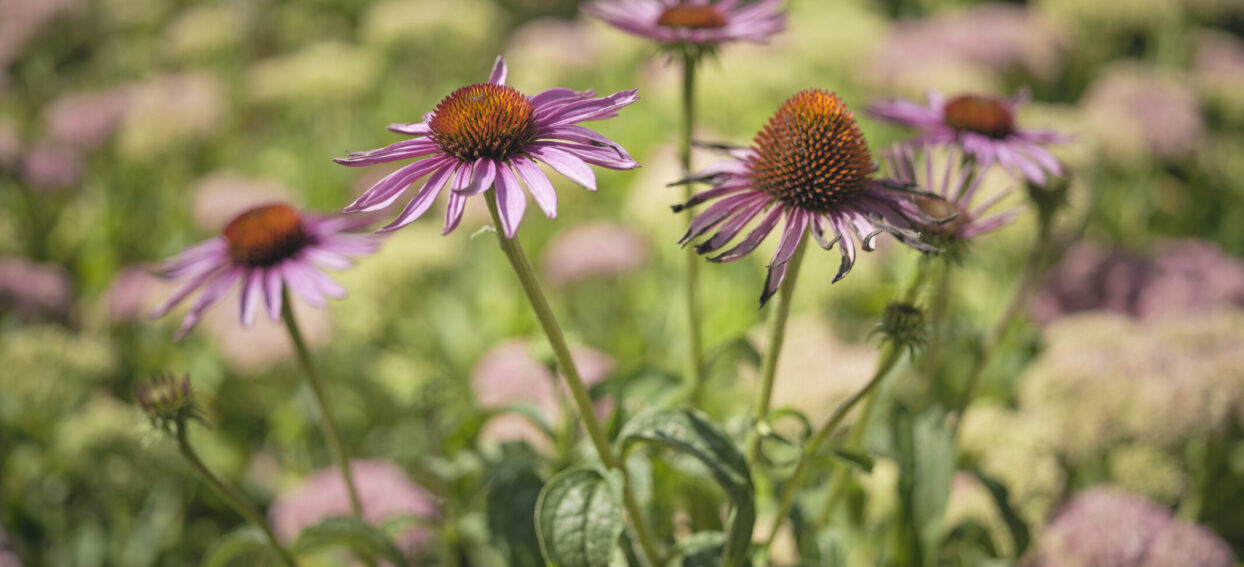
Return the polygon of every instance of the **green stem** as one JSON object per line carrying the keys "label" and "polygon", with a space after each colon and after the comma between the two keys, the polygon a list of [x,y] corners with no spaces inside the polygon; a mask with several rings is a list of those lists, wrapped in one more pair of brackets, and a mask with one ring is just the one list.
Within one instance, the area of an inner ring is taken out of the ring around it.
{"label": "green stem", "polygon": [[[893,368],[901,356],[902,348],[892,342],[887,342],[884,348],[878,365],[873,376],[864,387],[838,406],[827,422],[811,437],[804,447],[803,453],[792,475],[783,488],[776,519],[765,542],[766,550],[771,545],[783,520],[789,513],[806,463],[815,456],[826,439],[836,430],[848,413],[858,402],[867,397],[868,401],[865,405],[865,409],[870,411],[876,398],[870,395],[881,381]],[[862,426],[851,429],[853,436],[858,431],[863,431]],[[868,417],[867,413],[862,413],[859,419],[865,421]],[[837,475],[845,478],[846,475]]]}
{"label": "green stem", "polygon": [[241,494],[214,474],[210,470],[193,449],[188,440],[186,422],[180,420],[176,425],[176,438],[181,454],[204,478],[233,509],[249,522],[261,530],[270,547],[274,550],[283,563],[289,567],[297,567],[297,563],[292,555],[277,540],[275,535],[258,510]]}
{"label": "green stem", "polygon": [[1049,245],[1052,228],[1052,219],[1046,215],[1039,215],[1037,240],[1028,258],[1019,283],[1004,313],[984,340],[979,354],[974,361],[967,381],[955,411],[951,428],[952,438],[956,438],[964,413],[971,402],[986,367],[1023,307],[1042,270],[1042,265]]}
{"label": "green stem", "polygon": [[[858,451],[862,446],[867,426],[878,397],[877,390],[872,387],[861,393],[864,403],[844,445],[847,450]],[[817,531],[828,524],[838,503],[845,494],[849,473],[845,470],[834,470],[827,497],[815,524]],[[931,270],[935,257],[930,255],[921,256],[906,292],[902,294],[904,302],[914,303],[918,298]],[[879,380],[878,376],[884,375],[883,368],[887,373],[897,359],[891,362],[891,357],[895,357],[902,351],[891,343],[886,343],[896,352],[883,354],[878,363],[877,371],[874,375],[874,380]]]}
{"label": "green stem", "polygon": [[[565,382],[569,388],[580,417],[602,462],[606,467],[620,471],[625,475],[623,464],[613,451],[595,414],[594,406],[585,385],[580,376],[560,327],[536,278],[535,273],[517,237],[506,237],[502,228],[495,190],[491,189],[484,194],[500,246],[515,272],[526,296],[551,346]],[[627,482],[624,491],[624,502],[633,530],[650,565],[657,566],[661,564],[654,540],[645,523],[638,503]]]}
{"label": "green stem", "polygon": [[[695,408],[700,403],[704,385],[704,371],[701,314],[698,293],[698,274],[701,261],[694,247],[686,247],[684,252],[686,276],[685,281],[686,311],[688,326],[689,371],[690,405]],[[684,176],[689,176],[691,172],[691,144],[694,116],[694,95],[696,59],[692,54],[684,53],[683,58],[682,124],[679,139],[679,157]],[[694,194],[693,185],[689,183],[684,186],[684,202],[689,201]],[[685,214],[688,225],[694,217],[693,211],[688,209]]]}
{"label": "green stem", "polygon": [[929,315],[929,322],[928,327],[930,335],[928,344],[921,358],[921,375],[931,379],[937,367],[940,350],[945,338],[945,319],[950,300],[951,286],[950,282],[953,268],[952,262],[944,260],[941,264],[941,273],[936,286]]}
{"label": "green stem", "polygon": [[282,291],[282,318],[295,349],[299,361],[304,371],[304,377],[312,392],[320,417],[321,428],[342,477],[346,485],[353,513],[357,517],[362,518],[362,508],[348,463],[348,459],[340,440],[335,423],[328,408],[323,387],[313,364],[292,310],[292,304],[288,288],[284,287]]}
{"label": "green stem", "polygon": [[787,271],[774,300],[770,317],[770,325],[765,355],[762,361],[759,389],[751,416],[752,432],[749,437],[746,453],[747,462],[754,467],[760,444],[760,438],[755,428],[765,419],[769,411],[778,362],[783,345],[786,325],[799,273],[809,238],[804,237],[788,262]]}

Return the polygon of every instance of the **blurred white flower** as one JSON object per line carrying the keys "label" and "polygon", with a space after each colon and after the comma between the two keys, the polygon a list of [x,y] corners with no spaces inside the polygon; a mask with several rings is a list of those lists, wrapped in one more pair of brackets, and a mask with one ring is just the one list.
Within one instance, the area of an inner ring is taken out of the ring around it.
{"label": "blurred white flower", "polygon": [[1098,142],[1107,158],[1127,162],[1151,158],[1178,159],[1191,153],[1205,135],[1205,126],[1196,95],[1189,86],[1187,76],[1165,74],[1155,69],[1132,64],[1117,64],[1106,68],[1088,88],[1082,99],[1086,131]]}
{"label": "blurred white flower", "polygon": [[188,73],[184,74],[159,76],[134,85],[132,105],[124,118],[119,135],[118,148],[123,156],[140,160],[152,159],[176,148],[183,143],[204,138],[218,131],[225,123],[228,113],[223,86],[214,76],[204,73]]}
{"label": "blurred white flower", "polygon": [[254,102],[285,104],[303,101],[338,102],[354,100],[370,91],[377,83],[383,68],[383,62],[379,56],[368,50],[338,41],[326,41],[308,46],[294,53],[277,56],[255,63],[247,73],[247,94]]}
{"label": "blurred white flower", "polygon": [[163,40],[168,52],[175,57],[182,60],[192,60],[201,59],[239,45],[243,42],[247,24],[239,4],[224,3],[214,4],[192,5],[176,16],[165,29]]}

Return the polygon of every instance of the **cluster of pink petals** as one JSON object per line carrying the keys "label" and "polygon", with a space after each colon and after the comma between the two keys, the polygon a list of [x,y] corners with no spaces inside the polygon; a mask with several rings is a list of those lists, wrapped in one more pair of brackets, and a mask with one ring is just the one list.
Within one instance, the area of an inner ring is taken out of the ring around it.
{"label": "cluster of pink petals", "polygon": [[185,317],[175,336],[179,340],[196,325],[205,311],[224,296],[236,284],[240,285],[239,317],[244,326],[250,327],[256,318],[261,300],[266,303],[267,312],[272,321],[279,322],[281,317],[283,287],[313,305],[320,307],[326,306],[325,297],[339,298],[345,296],[346,290],[321,270],[343,270],[353,265],[350,257],[371,254],[379,246],[371,237],[350,233],[371,221],[366,217],[321,216],[301,214],[302,232],[308,236],[308,243],[287,258],[270,266],[252,266],[232,260],[228,252],[229,243],[224,236],[214,238],[190,248],[161,266],[160,271],[165,278],[186,280],[182,287],[153,311],[152,316],[156,318],[167,313],[197,290],[203,289]]}
{"label": "cluster of pink petals", "polygon": [[996,230],[1013,222],[1022,209],[1017,207],[986,217],[987,212],[1012,192],[1011,187],[995,192],[977,203],[973,203],[986,177],[989,167],[975,167],[965,166],[962,151],[952,147],[946,151],[944,159],[938,159],[932,146],[919,147],[907,144],[898,144],[885,157],[889,170],[896,181],[911,184],[955,204],[967,218],[952,219],[946,223],[954,227],[954,237],[958,240],[968,240],[985,233]]}
{"label": "cluster of pink petals", "polygon": [[12,310],[25,317],[51,316],[55,318],[63,318],[68,312],[73,300],[72,287],[68,272],[60,265],[32,262],[24,258],[10,257],[0,259],[0,310]]}
{"label": "cluster of pink petals", "polygon": [[[431,136],[430,123],[436,114],[426,114],[421,122],[390,125],[389,130],[413,137],[380,149],[355,153],[335,161],[340,164],[355,167],[419,158],[382,179],[346,208],[345,212],[375,211],[388,207],[414,183],[427,176],[426,181],[394,221],[379,230],[390,231],[403,227],[423,215],[446,186],[451,188],[444,226],[445,235],[455,229],[461,220],[467,198],[495,187],[502,228],[507,238],[514,235],[527,207],[523,184],[548,218],[555,218],[557,209],[557,195],[549,178],[536,164],[542,162],[585,189],[596,190],[595,175],[589,164],[616,170],[634,169],[640,166],[617,143],[576,123],[615,117],[620,109],[638,100],[635,90],[622,91],[602,98],[593,98],[594,92],[554,88],[528,98],[534,110],[535,139],[525,144],[518,153],[501,160],[483,158],[473,161],[464,161],[444,151]],[[499,56],[487,82],[493,85],[506,85],[507,68],[504,59]]]}
{"label": "cluster of pink petals", "polygon": [[[1050,130],[1019,128],[1002,137],[995,137],[974,132],[959,130],[947,123],[945,112],[948,100],[942,93],[929,91],[924,104],[905,100],[891,100],[874,103],[865,110],[869,115],[879,120],[917,129],[919,133],[913,142],[957,146],[983,166],[996,163],[1008,170],[1017,171],[1034,184],[1043,185],[1049,175],[1061,175],[1063,170],[1059,160],[1044,146],[1069,141],[1067,136]],[[1002,102],[1012,117],[1031,95],[1026,89]]]}
{"label": "cluster of pink petals", "polygon": [[[582,7],[585,13],[601,19],[622,31],[668,44],[688,43],[697,44],[716,44],[741,40],[764,42],[785,28],[785,14],[781,9],[784,0],[763,0],[747,3],[737,0],[598,0]],[[657,22],[667,10],[680,4],[694,6],[709,6],[726,22],[722,26],[698,28],[665,26]]]}

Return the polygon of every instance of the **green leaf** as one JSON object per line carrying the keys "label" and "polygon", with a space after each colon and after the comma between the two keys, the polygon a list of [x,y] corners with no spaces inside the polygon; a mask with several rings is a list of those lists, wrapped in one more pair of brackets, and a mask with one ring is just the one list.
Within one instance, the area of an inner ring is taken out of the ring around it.
{"label": "green leaf", "polygon": [[869,455],[838,448],[833,448],[829,450],[829,456],[833,459],[856,467],[867,473],[871,473],[874,465],[874,459]]}
{"label": "green leaf", "polygon": [[[677,551],[682,557],[682,567],[717,567],[720,563],[727,539],[725,533],[716,531],[707,531],[693,534],[678,542]],[[749,560],[743,565],[751,565]]]}
{"label": "green leaf", "polygon": [[225,567],[235,560],[247,559],[244,564],[254,566],[271,564],[276,557],[275,553],[269,546],[261,530],[253,526],[244,526],[228,533],[215,542],[204,558],[202,563],[203,567]]}
{"label": "green leaf", "polygon": [[515,567],[542,567],[544,563],[539,546],[535,527],[532,521],[544,482],[535,471],[531,461],[519,459],[499,462],[489,473],[490,486],[487,497],[487,521],[491,538],[506,558],[506,564]]}
{"label": "green leaf", "polygon": [[734,505],[729,525],[728,536],[722,554],[723,563],[728,567],[736,567],[743,564],[751,538],[755,519],[754,490],[749,470],[742,454],[722,429],[695,410],[675,409],[645,412],[625,424],[619,434],[619,443],[624,454],[629,447],[638,444],[646,444],[672,450],[695,459],[708,468],[716,482],[724,489]]}
{"label": "green leaf", "polygon": [[928,567],[935,564],[941,539],[943,518],[949,496],[951,482],[955,468],[953,440],[943,424],[943,415],[939,410],[933,409],[913,417],[907,409],[900,406],[895,409],[895,443],[900,459],[899,497],[902,508],[900,528],[904,536],[898,550],[898,564]]}
{"label": "green leaf", "polygon": [[399,566],[408,565],[405,558],[389,536],[383,531],[355,517],[332,517],[321,521],[304,529],[299,535],[292,547],[291,551],[299,555],[326,547],[337,546],[345,546],[365,556],[378,556]]}
{"label": "green leaf", "polygon": [[1007,488],[1001,483],[977,470],[971,471],[988,490],[992,496],[997,507],[1007,525],[1014,544],[1015,557],[1022,557],[1030,542],[1030,533],[1027,525],[1019,516],[1011,505]]}
{"label": "green leaf", "polygon": [[551,479],[540,493],[535,515],[537,535],[542,554],[548,563],[566,567],[609,567],[624,527],[624,518],[622,508],[621,474],[617,472],[607,474],[594,467],[575,467],[562,472]]}

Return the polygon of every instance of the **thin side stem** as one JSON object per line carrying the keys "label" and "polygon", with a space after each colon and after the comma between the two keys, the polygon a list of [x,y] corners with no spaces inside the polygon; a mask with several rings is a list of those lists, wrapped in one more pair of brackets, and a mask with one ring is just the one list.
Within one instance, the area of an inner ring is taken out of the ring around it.
{"label": "thin side stem", "polygon": [[[489,189],[485,196],[500,246],[515,272],[526,296],[551,346],[565,382],[569,388],[578,413],[603,464],[609,468],[625,472],[623,465],[612,449],[595,414],[594,406],[583,381],[580,376],[560,327],[536,278],[535,273],[517,237],[509,238],[504,235],[494,189]],[[652,536],[643,520],[640,508],[627,482],[624,492],[624,502],[633,530],[650,565],[660,565],[660,558]]]}
{"label": "thin side stem", "polygon": [[176,438],[180,452],[183,456],[203,477],[230,506],[246,520],[261,530],[270,546],[287,567],[297,567],[297,563],[292,555],[278,541],[272,530],[260,513],[242,494],[219,478],[210,470],[193,449],[188,440],[186,424],[182,421],[176,424]]}
{"label": "thin side stem", "polygon": [[[700,403],[704,385],[704,371],[701,311],[698,294],[698,274],[701,261],[694,247],[686,247],[684,252],[685,258],[685,302],[688,327],[689,371],[690,405],[695,408]],[[694,104],[695,74],[697,59],[689,53],[683,53],[682,123],[679,138],[679,159],[684,175],[689,175],[691,171],[691,142],[694,119]],[[689,201],[694,193],[692,184],[688,183],[684,187],[684,202]],[[693,211],[688,209],[685,214],[688,225],[694,217]]]}
{"label": "thin side stem", "polygon": [[[774,300],[770,317],[770,324],[765,354],[762,362],[759,388],[751,418],[752,425],[759,424],[766,417],[769,411],[778,362],[784,341],[786,325],[799,273],[809,238],[803,238],[788,262],[787,271]],[[749,437],[746,453],[747,462],[754,467],[759,447],[760,437],[753,428],[753,432]]]}
{"label": "thin side stem", "polygon": [[985,339],[969,373],[969,377],[954,414],[955,416],[951,428],[952,438],[956,438],[964,413],[971,402],[985,369],[1002,340],[1011,327],[1036,283],[1048,248],[1052,229],[1052,219],[1045,215],[1039,215],[1037,240],[1028,258],[1020,281],[1012,298],[1003,314]]}
{"label": "thin side stem", "polygon": [[306,381],[312,392],[320,417],[321,428],[342,477],[346,485],[353,513],[357,517],[362,518],[362,508],[348,463],[348,459],[340,440],[336,426],[328,407],[322,384],[315,369],[292,310],[292,305],[288,288],[282,288],[282,318],[295,349]]}
{"label": "thin side stem", "polygon": [[[829,419],[809,440],[804,447],[803,454],[790,478],[784,486],[779,505],[777,518],[765,542],[765,550],[771,545],[784,518],[788,515],[793,504],[794,495],[800,483],[805,464],[815,456],[824,442],[838,427],[851,409],[866,396],[869,401],[865,407],[870,409],[876,397],[869,395],[893,368],[901,356],[902,349],[888,341],[883,349],[880,361],[873,376],[864,387],[839,405]],[[862,427],[853,429],[852,433],[862,431]],[[868,416],[862,413],[860,420],[866,420]]]}

